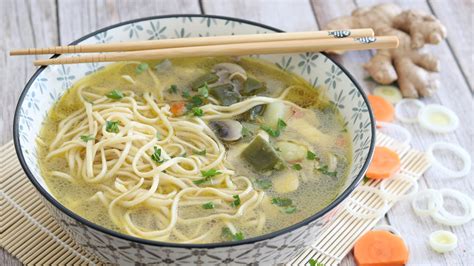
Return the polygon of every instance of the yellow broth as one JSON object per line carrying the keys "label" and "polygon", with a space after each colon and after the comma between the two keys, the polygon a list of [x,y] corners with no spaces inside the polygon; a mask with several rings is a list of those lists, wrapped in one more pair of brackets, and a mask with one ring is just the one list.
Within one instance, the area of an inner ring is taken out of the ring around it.
{"label": "yellow broth", "polygon": [[[55,170],[69,172],[65,159],[57,158],[46,160],[48,148],[58,131],[59,122],[82,106],[76,95],[77,87],[86,85],[88,90],[104,95],[114,89],[125,90],[132,90],[139,93],[147,91],[159,96],[156,92],[162,90],[165,103],[183,100],[182,93],[191,83],[202,75],[210,72],[214,65],[221,62],[234,62],[243,67],[250,76],[266,84],[267,90],[258,95],[277,97],[289,86],[297,86],[285,98],[307,109],[297,112],[298,119],[288,119],[286,127],[278,138],[270,138],[269,142],[280,152],[279,145],[283,142],[310,147],[304,154],[304,158],[291,163],[286,162],[284,170],[260,172],[256,171],[240,155],[243,149],[260,130],[259,122],[262,118],[258,116],[256,121],[244,122],[244,126],[248,132],[242,139],[234,142],[225,142],[228,162],[237,175],[247,176],[253,181],[256,188],[267,193],[259,211],[266,213],[266,222],[263,231],[259,233],[249,229],[243,232],[246,238],[275,231],[296,223],[314,214],[332,202],[339,193],[346,180],[351,163],[351,141],[338,110],[325,97],[323,88],[314,88],[299,76],[281,69],[260,59],[242,58],[238,60],[224,57],[218,58],[177,59],[164,61],[150,61],[146,62],[159,79],[157,85],[148,74],[138,74],[134,66],[123,63],[112,64],[103,69],[84,78],[72,86],[50,110],[40,134],[40,138],[46,145],[38,145],[40,167],[48,187],[57,200],[79,215],[101,226],[125,233],[121,226],[113,224],[105,207],[95,201],[87,200],[100,190],[96,185],[87,183],[78,178],[79,182],[73,184],[64,179],[52,177],[50,172]],[[147,212],[147,206],[138,206],[136,213],[144,227],[158,227]],[[200,208],[182,207],[179,211],[182,217],[198,217],[207,211]],[[279,206],[273,199],[291,199],[292,203],[288,206]],[[127,75],[140,83],[134,85],[121,76]],[[295,185],[295,177],[298,183],[297,190],[281,192]],[[224,241],[218,233],[211,242],[219,242]],[[167,89],[176,84],[179,93],[174,93]],[[244,219],[239,219],[234,224],[237,229]]]}

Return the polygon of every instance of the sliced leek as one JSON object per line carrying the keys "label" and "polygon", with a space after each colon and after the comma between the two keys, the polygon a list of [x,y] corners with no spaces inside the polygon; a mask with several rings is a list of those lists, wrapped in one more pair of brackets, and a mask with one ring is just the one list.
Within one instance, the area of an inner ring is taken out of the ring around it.
{"label": "sliced leek", "polygon": [[446,107],[439,105],[435,104],[431,104],[423,107],[419,110],[418,115],[418,121],[422,127],[436,133],[448,133],[452,132],[458,128],[459,124],[459,119],[457,115],[453,111]]}
{"label": "sliced leek", "polygon": [[[411,203],[413,209],[416,214],[420,216],[430,216],[437,212],[441,207],[443,204],[443,198],[439,191],[432,189],[425,189],[427,190],[419,191],[413,199]],[[419,202],[423,199],[427,200],[426,206],[428,207],[424,208],[423,208],[419,206]]]}
{"label": "sliced leek", "polygon": [[452,233],[448,231],[440,230],[438,231],[432,232],[429,236],[429,242],[432,249],[439,253],[443,253],[448,252],[454,250],[457,246],[457,236]]}
{"label": "sliced leek", "polygon": [[[449,178],[458,178],[463,177],[469,174],[472,165],[471,158],[468,152],[464,149],[457,145],[451,143],[443,142],[435,142],[428,147],[427,154],[431,161],[433,165]],[[442,163],[438,161],[434,155],[434,150],[447,150],[453,152],[458,157],[462,160],[463,164],[462,168],[456,171],[448,168]]]}
{"label": "sliced leek", "polygon": [[[395,105],[395,118],[400,121],[404,123],[414,123],[418,122],[418,120],[417,113],[418,115],[420,109],[426,105],[422,102],[418,100],[414,99],[403,99]],[[412,115],[410,116],[406,115],[406,113],[412,113]]]}
{"label": "sliced leek", "polygon": [[395,104],[401,101],[403,97],[398,87],[392,86],[378,86],[374,89],[373,94],[381,97],[393,104]]}

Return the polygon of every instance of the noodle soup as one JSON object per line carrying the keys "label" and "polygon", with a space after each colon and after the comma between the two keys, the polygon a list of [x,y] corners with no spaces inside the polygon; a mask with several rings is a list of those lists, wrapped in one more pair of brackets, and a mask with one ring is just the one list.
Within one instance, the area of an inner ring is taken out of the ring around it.
{"label": "noodle soup", "polygon": [[327,100],[322,89],[315,89],[301,78],[259,59],[245,58],[199,58],[141,62],[115,63],[98,72],[85,77],[68,90],[50,111],[42,129],[38,143],[40,167],[50,191],[65,206],[92,222],[132,236],[159,241],[186,243],[209,243],[241,240],[282,229],[312,215],[333,201],[346,181],[351,162],[351,142],[342,118],[333,104]]}

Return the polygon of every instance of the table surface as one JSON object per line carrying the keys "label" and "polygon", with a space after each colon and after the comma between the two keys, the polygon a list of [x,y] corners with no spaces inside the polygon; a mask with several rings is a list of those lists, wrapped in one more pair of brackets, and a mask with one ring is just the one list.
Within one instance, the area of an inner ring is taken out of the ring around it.
{"label": "table surface", "polygon": [[[307,0],[238,0],[232,1],[210,0],[141,0],[137,1],[125,0],[114,1],[98,0],[79,1],[75,0],[0,0],[0,16],[3,20],[0,24],[0,69],[1,95],[0,99],[1,117],[0,131],[1,145],[12,139],[12,125],[14,110],[19,96],[26,82],[36,69],[32,64],[33,57],[8,57],[8,51],[14,48],[51,46],[68,43],[90,32],[114,23],[141,17],[171,14],[214,14],[242,18],[259,22],[288,31],[301,31],[316,30],[335,17],[350,14],[353,9],[387,1],[367,0],[333,0],[329,1]],[[424,150],[435,141],[445,141],[458,144],[468,149],[472,158],[473,154],[473,73],[473,0],[446,1],[440,0],[398,0],[394,2],[405,8],[414,8],[436,15],[448,28],[448,39],[437,46],[430,46],[427,50],[437,55],[441,62],[440,82],[441,86],[437,93],[422,102],[441,104],[454,110],[460,118],[460,128],[453,133],[447,134],[433,134],[416,126],[406,126],[413,135],[412,145],[417,149]],[[474,261],[474,252],[473,243],[474,233],[473,222],[463,226],[453,227],[443,226],[434,222],[429,218],[420,218],[414,215],[408,202],[403,201],[396,204],[388,213],[382,222],[396,227],[404,237],[410,250],[410,265],[472,265]],[[465,179],[446,180],[436,169],[430,168],[420,182],[420,189],[451,187],[474,196],[473,170]],[[372,52],[362,51],[333,57],[348,69],[368,93],[376,85],[366,80],[367,75],[361,65],[370,59]],[[443,255],[434,252],[428,247],[427,236],[432,232],[439,229],[449,230],[459,237],[459,247],[453,252]],[[19,265],[21,263],[2,249],[0,253],[0,265]],[[454,166],[459,163],[448,154],[439,154],[439,158]],[[355,265],[351,253],[343,260],[342,265]]]}

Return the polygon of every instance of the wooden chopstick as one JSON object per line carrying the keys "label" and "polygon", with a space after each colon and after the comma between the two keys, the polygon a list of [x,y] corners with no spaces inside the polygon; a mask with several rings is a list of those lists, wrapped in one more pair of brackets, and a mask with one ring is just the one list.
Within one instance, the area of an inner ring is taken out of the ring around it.
{"label": "wooden chopstick", "polygon": [[132,51],[184,47],[229,44],[236,43],[263,42],[298,40],[334,38],[374,36],[374,31],[370,28],[365,28],[361,29],[319,31],[303,32],[281,33],[258,34],[204,37],[170,39],[143,41],[116,43],[94,44],[63,46],[44,48],[35,48],[14,50],[10,52],[10,55],[56,54],[75,53],[102,52],[109,52]]}
{"label": "wooden chopstick", "polygon": [[398,47],[399,41],[396,36],[382,36],[378,37],[369,37],[329,39],[303,40],[280,41],[268,42],[256,42],[233,44],[215,45],[159,49],[138,51],[105,53],[78,57],[62,57],[50,59],[33,61],[36,66],[43,65],[84,63],[97,62],[107,62],[137,60],[153,60],[169,58],[195,57],[208,56],[235,56],[255,54],[296,53],[294,52],[313,52],[331,50],[354,50],[377,49],[389,49]]}

